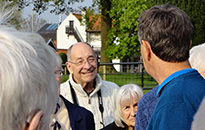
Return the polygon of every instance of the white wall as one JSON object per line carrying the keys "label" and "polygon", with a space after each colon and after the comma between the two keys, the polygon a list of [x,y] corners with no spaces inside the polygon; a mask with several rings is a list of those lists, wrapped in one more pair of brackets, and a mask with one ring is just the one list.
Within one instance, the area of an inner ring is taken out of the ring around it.
{"label": "white wall", "polygon": [[101,37],[100,33],[88,33],[88,41],[87,42],[91,44],[94,48],[95,49],[96,47],[97,50],[101,49]]}
{"label": "white wall", "polygon": [[69,21],[74,21],[74,28],[77,28],[79,33],[80,33],[80,34],[84,41],[86,41],[86,37],[85,26],[81,24],[79,20],[71,13],[70,13],[66,19],[60,24],[57,30],[57,48],[60,49],[68,49],[70,46],[71,45],[77,42],[77,41],[72,34],[71,36],[70,34],[69,38],[65,32],[66,25],[67,26],[69,26]]}
{"label": "white wall", "polygon": [[76,43],[77,41],[77,39],[72,35],[67,36],[67,33],[66,35],[65,30],[66,26],[69,26],[69,21],[74,21],[74,29],[76,29],[77,28],[84,42],[87,42],[93,46],[95,51],[100,52],[101,48],[101,36],[100,32],[86,32],[86,26],[81,24],[80,22],[76,17],[76,16],[71,13],[70,13],[66,19],[60,24],[57,30],[57,48],[60,49],[68,49],[71,45]]}
{"label": "white wall", "polygon": [[[121,68],[120,69],[120,65],[113,65],[116,70],[116,71],[120,72]],[[113,58],[112,63],[120,63],[120,59],[114,59]]]}

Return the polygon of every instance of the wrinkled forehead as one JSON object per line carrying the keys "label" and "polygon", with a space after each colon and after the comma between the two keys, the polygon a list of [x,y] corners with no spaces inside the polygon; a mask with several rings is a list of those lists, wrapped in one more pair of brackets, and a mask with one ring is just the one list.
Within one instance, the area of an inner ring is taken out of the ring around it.
{"label": "wrinkled forehead", "polygon": [[95,57],[96,56],[93,50],[89,45],[81,43],[74,45],[71,50],[71,56],[70,54],[71,59],[86,58],[90,57],[91,56]]}

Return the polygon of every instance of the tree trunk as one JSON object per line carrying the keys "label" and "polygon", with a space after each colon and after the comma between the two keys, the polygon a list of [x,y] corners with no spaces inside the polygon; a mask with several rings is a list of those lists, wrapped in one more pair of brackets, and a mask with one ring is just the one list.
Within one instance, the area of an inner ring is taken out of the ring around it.
{"label": "tree trunk", "polygon": [[[107,50],[107,45],[108,33],[112,26],[112,19],[110,17],[108,12],[110,11],[111,7],[111,0],[100,0],[101,14],[101,57],[100,62],[103,63],[108,63],[112,61],[108,59],[105,53],[106,48]],[[106,66],[106,72],[110,72],[114,70],[114,67],[112,66]],[[100,66],[99,71],[102,72],[103,72],[103,68],[104,67]]]}

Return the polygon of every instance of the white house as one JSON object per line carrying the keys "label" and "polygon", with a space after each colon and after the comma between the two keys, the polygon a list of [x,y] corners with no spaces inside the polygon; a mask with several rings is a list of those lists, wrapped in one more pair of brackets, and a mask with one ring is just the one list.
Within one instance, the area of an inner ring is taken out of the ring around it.
{"label": "white house", "polygon": [[[81,14],[70,13],[63,21],[63,22],[58,25],[59,24],[48,24],[43,27],[37,32],[40,34],[47,40],[45,41],[50,41],[49,39],[53,40],[53,42],[57,48],[57,53],[61,53],[62,52],[66,54],[67,53],[67,49],[73,44],[77,42],[85,42],[90,43],[96,53],[100,56],[101,46],[101,33],[100,35],[101,29],[101,19],[100,15],[93,15],[89,17],[89,21],[93,22],[92,23],[90,28],[86,27],[86,25],[81,22],[83,19],[84,12],[83,10]],[[114,65],[115,69],[118,71],[120,71],[120,65]],[[119,63],[120,61],[119,59],[115,59],[114,58],[113,63]],[[49,35],[53,34],[52,35],[52,36]]]}
{"label": "white house", "polygon": [[57,30],[57,47],[59,52],[66,52],[69,47],[73,44],[77,42],[87,42],[93,46],[94,50],[98,53],[100,53],[101,45],[101,35],[100,37],[101,26],[100,22],[101,20],[99,16],[97,15],[93,15],[88,19],[92,20],[93,17],[97,17],[97,19],[95,20],[91,29],[88,29],[85,24],[82,23],[83,17],[81,16],[85,15],[83,13],[81,14],[70,13],[66,18],[59,26]]}

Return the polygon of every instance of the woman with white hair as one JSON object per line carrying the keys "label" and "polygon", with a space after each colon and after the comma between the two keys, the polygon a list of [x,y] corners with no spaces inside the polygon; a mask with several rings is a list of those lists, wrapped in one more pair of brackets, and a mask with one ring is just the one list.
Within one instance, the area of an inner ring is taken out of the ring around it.
{"label": "woman with white hair", "polygon": [[112,123],[103,128],[102,130],[133,130],[134,128],[136,116],[137,109],[137,105],[139,101],[143,95],[143,93],[142,89],[138,86],[134,84],[128,84],[121,87],[120,88],[116,93],[114,96],[114,117],[115,121]]}
{"label": "woman with white hair", "polygon": [[50,116],[54,112],[58,97],[57,92],[57,82],[54,74],[54,70],[57,65],[57,60],[58,56],[52,49],[47,46],[43,38],[39,35],[35,33],[23,32],[18,31],[15,29],[5,25],[2,21],[5,20],[4,15],[0,13],[0,114],[1,112],[0,121],[0,130],[49,130]]}

